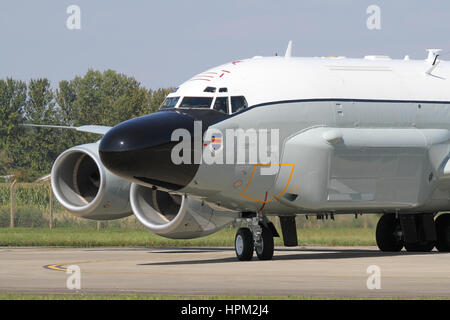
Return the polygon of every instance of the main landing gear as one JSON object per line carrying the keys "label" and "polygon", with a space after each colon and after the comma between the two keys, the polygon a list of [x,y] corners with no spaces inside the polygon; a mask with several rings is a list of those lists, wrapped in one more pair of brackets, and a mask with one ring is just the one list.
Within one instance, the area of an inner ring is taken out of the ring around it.
{"label": "main landing gear", "polygon": [[377,225],[376,232],[376,239],[379,250],[387,252],[399,252],[403,247],[410,252],[430,252],[435,246],[439,252],[450,252],[450,214],[445,213],[440,215],[435,219],[433,213],[424,213],[422,214],[384,214],[380,219]]}
{"label": "main landing gear", "polygon": [[446,213],[448,214],[442,214],[437,217],[435,221],[437,237],[436,246],[437,250],[441,252],[450,252],[450,214]]}
{"label": "main landing gear", "polygon": [[238,229],[235,239],[235,250],[238,260],[243,261],[248,261],[252,259],[254,250],[260,260],[268,260],[272,259],[274,252],[274,241],[273,237],[278,235],[275,228],[272,223],[268,221],[265,217],[259,217],[257,216],[246,220],[249,226]]}

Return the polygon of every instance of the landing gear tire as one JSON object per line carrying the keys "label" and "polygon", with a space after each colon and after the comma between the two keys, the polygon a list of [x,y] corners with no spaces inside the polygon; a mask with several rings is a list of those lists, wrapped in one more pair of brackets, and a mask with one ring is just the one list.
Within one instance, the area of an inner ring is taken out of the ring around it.
{"label": "landing gear tire", "polygon": [[[432,224],[434,229],[435,225],[435,222],[432,215],[425,216],[425,214],[418,215],[420,216],[414,215],[415,221],[414,226],[415,224],[417,234],[416,235],[417,240],[414,242],[407,242],[405,237],[404,246],[407,252],[428,252],[432,251],[436,244],[436,240],[429,240],[430,236],[429,234],[427,238],[425,229],[426,229],[425,223]],[[425,218],[431,219],[425,222]],[[428,229],[432,226],[428,225]]]}
{"label": "landing gear tire", "polygon": [[403,247],[403,242],[401,238],[401,227],[399,221],[394,214],[384,214],[380,219],[377,225],[376,230],[376,241],[379,249],[384,252],[399,252]]}
{"label": "landing gear tire", "polygon": [[435,241],[424,241],[426,242],[416,243],[405,243],[405,249],[409,252],[428,252],[432,251],[435,246]]}
{"label": "landing gear tire", "polygon": [[271,260],[273,256],[274,252],[274,241],[272,232],[266,227],[262,226],[261,240],[260,245],[256,246],[255,250],[260,261],[261,260]]}
{"label": "landing gear tire", "polygon": [[252,259],[254,250],[254,242],[252,232],[247,228],[240,228],[237,232],[235,238],[235,250],[238,260],[243,261],[249,261]]}
{"label": "landing gear tire", "polygon": [[439,252],[450,252],[450,214],[440,214],[435,221],[436,225],[436,229],[437,237],[436,247]]}

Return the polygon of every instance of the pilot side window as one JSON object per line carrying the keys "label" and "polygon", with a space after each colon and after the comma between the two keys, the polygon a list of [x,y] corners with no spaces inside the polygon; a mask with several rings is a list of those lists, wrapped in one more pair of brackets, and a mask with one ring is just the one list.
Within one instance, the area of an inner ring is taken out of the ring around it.
{"label": "pilot side window", "polygon": [[179,107],[180,108],[210,108],[213,98],[205,97],[184,97]]}
{"label": "pilot side window", "polygon": [[174,108],[176,105],[179,99],[179,97],[169,97],[165,99],[160,108],[161,109],[165,109]]}
{"label": "pilot side window", "polygon": [[228,114],[228,97],[217,97],[213,108],[215,110],[223,113]]}
{"label": "pilot side window", "polygon": [[234,96],[236,97],[231,97],[231,103],[232,113],[238,112],[248,107],[245,97],[241,96]]}

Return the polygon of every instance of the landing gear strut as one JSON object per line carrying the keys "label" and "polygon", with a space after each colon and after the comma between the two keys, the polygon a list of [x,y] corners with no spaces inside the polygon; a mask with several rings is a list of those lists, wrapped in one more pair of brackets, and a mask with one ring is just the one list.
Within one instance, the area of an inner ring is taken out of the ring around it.
{"label": "landing gear strut", "polygon": [[260,260],[268,260],[272,259],[274,251],[274,241],[273,239],[274,235],[270,227],[270,226],[265,217],[257,216],[250,219],[245,219],[249,227],[245,227],[238,229],[235,239],[235,250],[237,258],[241,261],[248,261],[252,259],[254,250]]}

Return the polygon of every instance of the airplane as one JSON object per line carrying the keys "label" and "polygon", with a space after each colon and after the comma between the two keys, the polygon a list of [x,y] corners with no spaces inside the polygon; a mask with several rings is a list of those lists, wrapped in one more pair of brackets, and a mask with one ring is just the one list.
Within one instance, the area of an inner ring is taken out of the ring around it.
{"label": "airplane", "polygon": [[325,217],[343,214],[381,214],[376,230],[376,242],[382,252],[398,252],[404,248],[410,252],[450,251],[450,184],[450,64],[440,59],[440,49],[430,49],[426,60],[392,59],[387,56],[366,56],[360,60],[343,57],[293,57],[291,41],[284,56],[256,57],[231,62],[199,73],[172,91],[166,98],[157,112],[125,121],[113,127],[97,126],[67,127],[75,130],[103,134],[101,141],[69,148],[56,159],[52,168],[51,179],[54,194],[63,207],[79,217],[96,220],[118,219],[133,214],[149,231],[164,237],[176,239],[190,239],[209,235],[235,222],[241,225],[235,236],[235,256],[242,261],[251,260],[255,253],[260,260],[271,260],[274,253],[274,237],[281,237],[269,216],[279,216],[284,246],[298,246],[296,220],[297,215]]}

